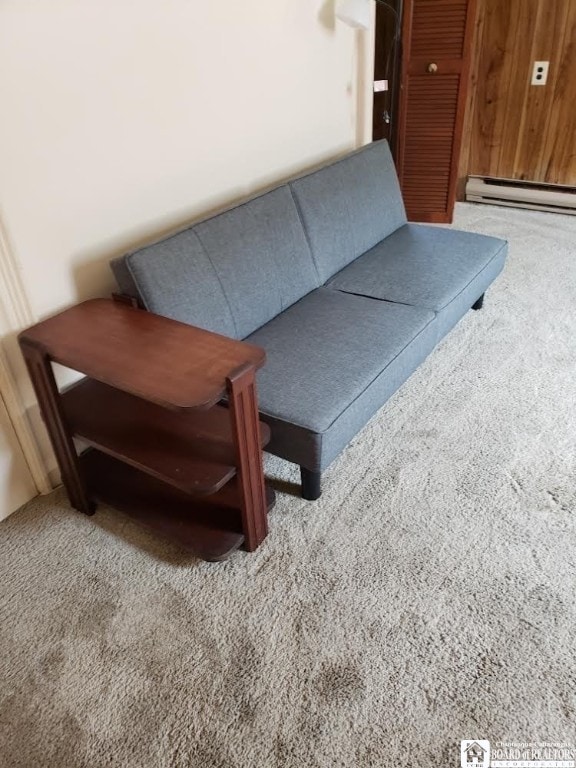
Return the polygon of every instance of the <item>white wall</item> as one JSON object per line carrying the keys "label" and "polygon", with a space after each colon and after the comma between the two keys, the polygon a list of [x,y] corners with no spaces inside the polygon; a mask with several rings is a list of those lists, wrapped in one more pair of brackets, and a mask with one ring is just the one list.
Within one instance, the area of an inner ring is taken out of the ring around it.
{"label": "white wall", "polygon": [[35,317],[41,318],[83,298],[107,294],[113,286],[107,260],[146,239],[361,143],[370,121],[362,112],[370,107],[359,78],[370,65],[365,37],[334,21],[332,0],[95,0],[1,0],[0,11],[0,214]]}

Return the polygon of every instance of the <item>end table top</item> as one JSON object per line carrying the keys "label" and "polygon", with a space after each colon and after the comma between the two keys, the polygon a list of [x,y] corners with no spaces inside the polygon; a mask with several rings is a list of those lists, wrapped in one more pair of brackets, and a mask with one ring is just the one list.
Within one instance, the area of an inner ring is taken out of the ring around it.
{"label": "end table top", "polygon": [[212,407],[222,396],[226,387],[226,377],[245,365],[261,367],[266,359],[262,348],[119,303],[109,299],[94,299],[79,304],[20,333],[20,341],[41,349],[54,361],[111,386],[167,408],[175,409]]}

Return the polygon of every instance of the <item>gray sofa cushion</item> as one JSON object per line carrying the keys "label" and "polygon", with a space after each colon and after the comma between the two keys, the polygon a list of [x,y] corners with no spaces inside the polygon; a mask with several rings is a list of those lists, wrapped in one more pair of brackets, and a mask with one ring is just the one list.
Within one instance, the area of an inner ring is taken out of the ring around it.
{"label": "gray sofa cushion", "polygon": [[504,267],[507,252],[507,248],[503,247],[465,287],[455,296],[451,302],[438,312],[436,320],[438,340],[444,337],[470,309],[472,305],[490,286]]}
{"label": "gray sofa cushion", "polygon": [[196,233],[190,229],[126,256],[124,263],[133,280],[138,293],[145,307],[150,311],[215,332],[234,337],[237,331],[228,301],[217,274]]}
{"label": "gray sofa cushion", "polygon": [[[379,378],[378,396],[362,405],[361,421],[365,422],[410,374],[434,345],[435,330],[426,334],[425,351],[416,339],[426,329],[434,324],[435,314],[429,310],[375,300],[321,288],[307,296],[246,339],[267,349],[267,363],[258,375],[259,406],[264,418],[274,427],[270,450],[313,469],[326,467],[352,435],[338,426],[338,421],[371,386]],[[314,435],[331,432],[331,450],[323,454],[321,442]],[[352,418],[353,429],[358,429],[357,420]]]}
{"label": "gray sofa cushion", "polygon": [[406,215],[396,174],[388,146],[384,140],[367,146],[339,161],[289,183],[297,202],[319,275],[322,283],[384,238],[406,222]]}
{"label": "gray sofa cushion", "polygon": [[[437,332],[436,319],[428,324],[388,365],[379,375],[341,414],[324,433],[311,435],[313,448],[312,459],[317,461],[317,465],[313,464],[307,468],[322,470],[329,466],[355,436],[367,423],[370,419],[404,383],[433,350],[436,344]],[[310,454],[306,451],[302,464],[307,465]],[[283,433],[281,429],[277,429],[276,441]]]}
{"label": "gray sofa cushion", "polygon": [[318,287],[320,283],[292,195],[288,187],[283,186],[197,225],[194,229],[203,245],[228,301],[235,325],[235,337],[243,338],[287,308],[303,296]]}
{"label": "gray sofa cushion", "polygon": [[406,224],[336,275],[328,284],[331,288],[351,293],[428,308],[437,311],[441,310],[456,298],[482,271],[495,258],[503,263],[507,248],[505,241],[497,238],[435,226],[416,224]]}
{"label": "gray sofa cushion", "polygon": [[282,186],[160,242],[141,249],[114,264],[114,269],[121,286],[132,295],[137,292],[148,310],[236,338],[243,338],[320,285],[318,276],[293,197],[287,186]]}

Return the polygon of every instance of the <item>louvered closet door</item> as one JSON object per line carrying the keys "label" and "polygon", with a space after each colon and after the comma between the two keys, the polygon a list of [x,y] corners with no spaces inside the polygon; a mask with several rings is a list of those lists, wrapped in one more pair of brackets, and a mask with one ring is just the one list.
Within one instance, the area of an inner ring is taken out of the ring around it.
{"label": "louvered closet door", "polygon": [[475,0],[409,0],[405,7],[403,26],[403,63],[399,121],[398,170],[409,221],[451,222],[456,191],[457,171],[465,104],[465,91],[467,85]]}

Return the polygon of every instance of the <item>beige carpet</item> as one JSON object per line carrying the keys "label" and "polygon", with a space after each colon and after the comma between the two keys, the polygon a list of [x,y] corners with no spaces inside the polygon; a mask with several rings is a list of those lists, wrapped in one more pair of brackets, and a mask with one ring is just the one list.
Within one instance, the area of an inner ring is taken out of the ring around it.
{"label": "beige carpet", "polygon": [[[0,526],[0,765],[4,768],[97,768],[104,767],[253,768],[459,766],[461,738],[500,741],[568,741],[575,737],[576,693],[575,593],[576,565],[576,218],[478,206],[458,206],[456,225],[510,239],[509,266],[488,295],[484,311],[470,313],[326,474],[323,498],[314,504],[283,493],[271,518],[271,535],[255,555],[238,553],[224,565],[191,561],[105,508],[90,520],[70,510],[61,491],[31,503]],[[270,459],[268,473],[287,480],[296,478],[289,466]]]}

